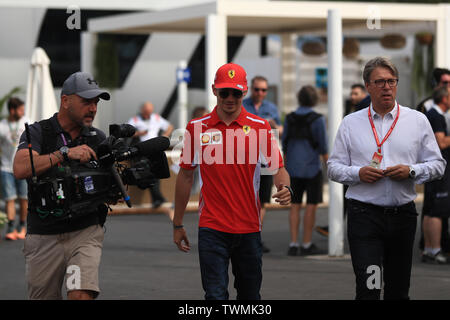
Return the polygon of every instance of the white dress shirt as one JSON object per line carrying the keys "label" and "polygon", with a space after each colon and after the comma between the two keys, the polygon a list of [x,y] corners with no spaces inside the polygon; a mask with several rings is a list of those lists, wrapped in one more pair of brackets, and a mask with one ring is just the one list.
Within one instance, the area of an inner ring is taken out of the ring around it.
{"label": "white dress shirt", "polygon": [[160,130],[166,131],[170,124],[169,122],[158,114],[152,113],[148,119],[144,119],[139,115],[131,118],[128,123],[134,126],[137,131],[148,131],[145,135],[140,136],[140,141],[145,141],[157,137]]}
{"label": "white dress shirt", "polygon": [[[416,199],[415,183],[420,184],[433,180],[441,178],[444,173],[446,162],[442,156],[430,124],[426,116],[422,113],[407,107],[400,106],[400,115],[396,125],[391,134],[381,147],[383,157],[379,169],[383,169],[401,164],[411,166],[416,172],[416,178],[396,181],[386,177],[381,179],[374,183],[368,183],[360,181],[359,172],[362,167],[370,165],[373,155],[377,150],[377,145],[368,116],[368,107],[344,117],[337,133],[332,151],[328,161],[328,177],[334,181],[350,185],[344,197],[382,206],[400,206]],[[370,106],[374,124],[377,132],[380,143],[389,130],[397,114],[397,101],[394,109],[382,117],[373,110],[372,103]]]}

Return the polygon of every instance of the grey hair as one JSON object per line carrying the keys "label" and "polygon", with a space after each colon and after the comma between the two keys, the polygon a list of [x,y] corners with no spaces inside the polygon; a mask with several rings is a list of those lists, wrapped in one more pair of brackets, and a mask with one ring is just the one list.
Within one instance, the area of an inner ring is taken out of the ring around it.
{"label": "grey hair", "polygon": [[397,78],[398,78],[398,71],[394,64],[388,59],[383,57],[376,57],[367,62],[364,68],[363,75],[363,79],[365,83],[369,83],[370,81],[370,77],[373,70],[380,67],[389,69],[393,75]]}
{"label": "grey hair", "polygon": [[449,96],[449,92],[447,87],[446,86],[437,87],[434,91],[433,90],[432,96],[434,103],[437,104],[441,103],[443,98]]}

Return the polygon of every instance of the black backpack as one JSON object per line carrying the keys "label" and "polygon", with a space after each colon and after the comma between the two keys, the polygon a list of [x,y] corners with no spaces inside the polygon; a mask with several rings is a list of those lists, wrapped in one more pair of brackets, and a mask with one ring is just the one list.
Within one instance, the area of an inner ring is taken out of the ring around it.
{"label": "black backpack", "polygon": [[303,115],[295,114],[297,113],[293,112],[287,115],[286,121],[288,125],[288,130],[287,135],[288,139],[298,139],[296,140],[304,139],[308,140],[313,149],[317,149],[319,145],[317,141],[315,141],[311,131],[311,124],[317,119],[322,116],[322,115],[315,112],[311,112]]}

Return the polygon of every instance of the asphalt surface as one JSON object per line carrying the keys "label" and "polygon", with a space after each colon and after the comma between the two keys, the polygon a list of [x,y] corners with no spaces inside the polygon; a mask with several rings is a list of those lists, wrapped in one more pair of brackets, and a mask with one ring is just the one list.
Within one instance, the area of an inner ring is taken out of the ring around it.
{"label": "asphalt surface", "polygon": [[[104,247],[100,269],[100,283],[101,293],[98,299],[169,300],[202,300],[204,294],[201,285],[197,247],[197,214],[187,212],[184,223],[192,248],[190,253],[184,253],[178,250],[172,241],[172,229],[170,220],[163,214],[110,216],[107,220]],[[291,257],[286,255],[289,241],[288,210],[270,210],[266,215],[263,233],[263,241],[272,250],[263,256],[263,281],[261,293],[263,299],[284,300],[322,299],[329,300],[350,300],[354,298],[354,277],[348,253],[348,245],[345,239],[345,256],[341,258],[330,258],[326,255],[319,257]],[[450,298],[450,265],[434,265],[421,263],[417,237],[415,246],[410,293],[411,299],[437,300]],[[27,298],[24,259],[22,253],[23,241],[10,242],[3,240],[0,242],[0,300],[6,299],[19,300]],[[317,215],[317,225],[327,225],[327,208],[319,208]],[[314,232],[313,240],[320,248],[327,249],[328,239]],[[236,298],[230,266],[230,299]],[[4,228],[0,233],[4,239]]]}

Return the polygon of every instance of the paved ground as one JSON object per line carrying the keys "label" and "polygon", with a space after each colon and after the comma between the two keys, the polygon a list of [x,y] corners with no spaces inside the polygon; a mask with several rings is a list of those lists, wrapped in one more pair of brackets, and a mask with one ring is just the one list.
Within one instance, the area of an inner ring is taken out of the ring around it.
{"label": "paved ground", "polygon": [[[191,252],[187,254],[180,252],[172,242],[172,232],[170,220],[164,214],[115,216],[108,217],[100,274],[100,284],[102,292],[98,299],[149,299],[153,300],[166,299],[178,299],[182,300],[203,299],[198,261],[196,231],[197,215],[189,212],[184,219],[192,247]],[[287,210],[272,210],[267,213],[263,235],[263,239],[271,251],[263,257],[263,284],[261,292],[263,299],[287,300],[308,299],[354,299],[354,278],[350,259],[315,259],[300,257],[290,257],[286,255],[289,238]],[[2,240],[0,244],[0,299],[26,299],[25,267],[21,250],[23,245],[22,241],[8,242]],[[415,253],[410,294],[412,299],[450,299],[450,266],[430,265],[419,262],[419,252],[416,248]],[[317,215],[317,224],[327,224],[327,208],[320,208]],[[321,248],[327,248],[327,239],[315,233],[313,239]],[[236,296],[230,280],[230,296],[233,300]],[[348,253],[347,243],[344,250]]]}

